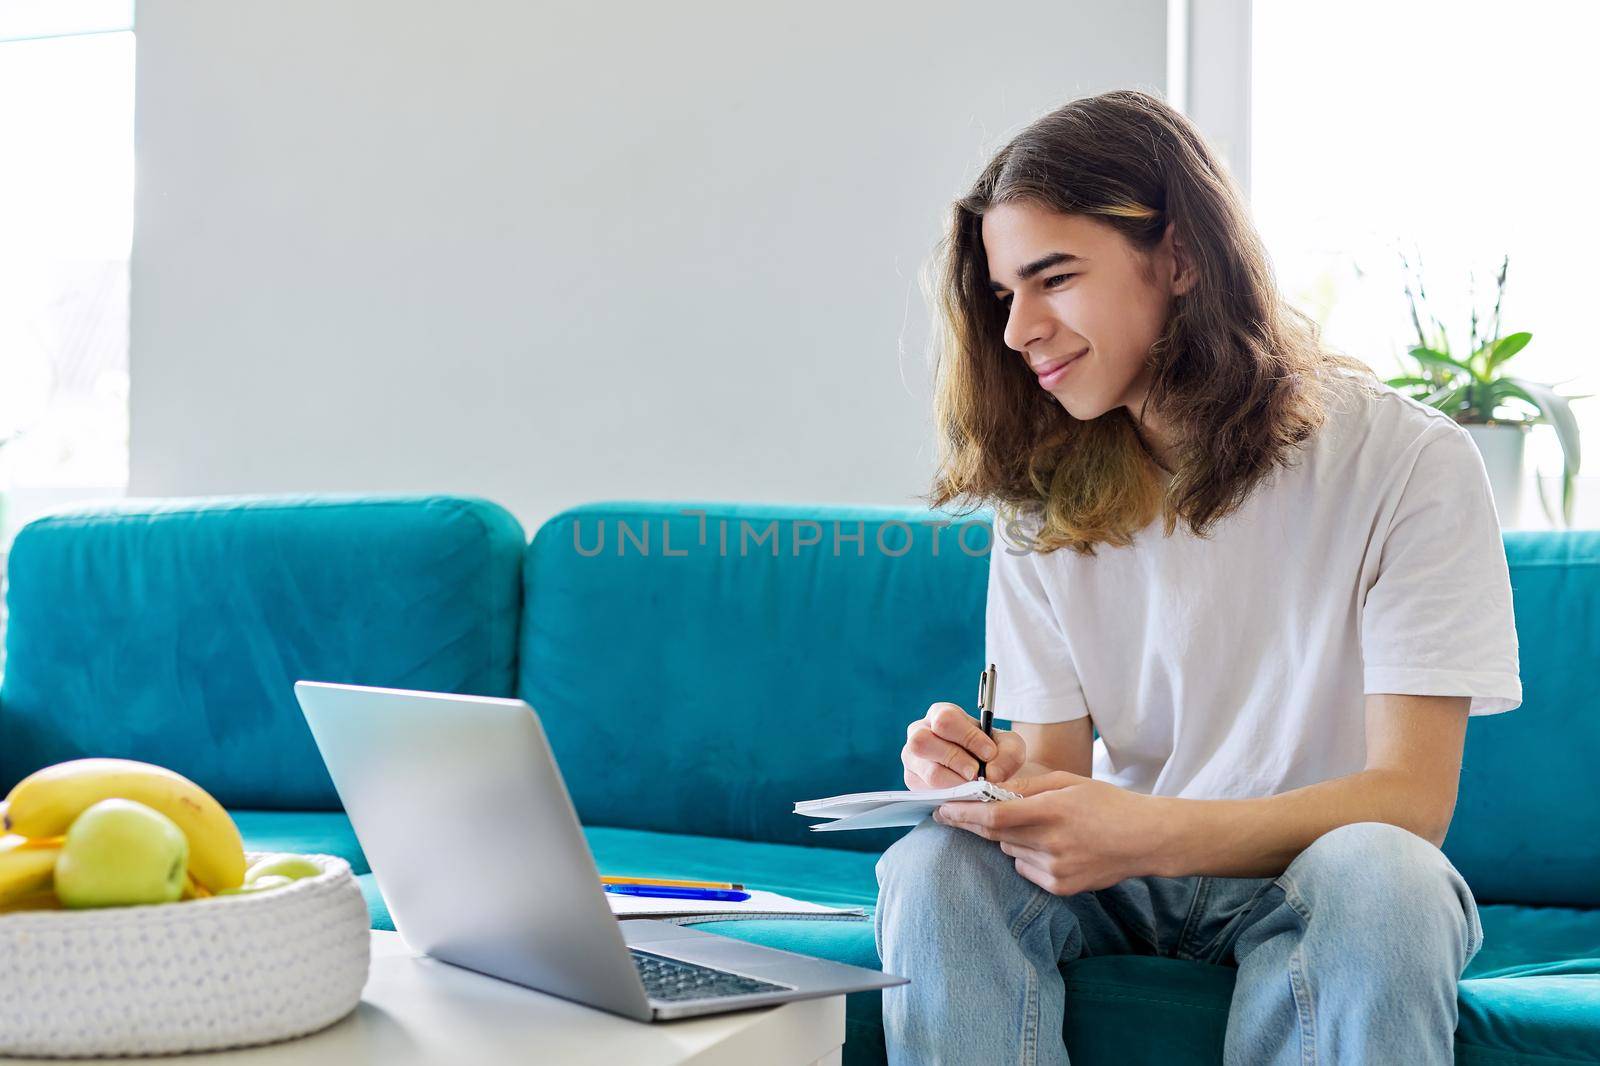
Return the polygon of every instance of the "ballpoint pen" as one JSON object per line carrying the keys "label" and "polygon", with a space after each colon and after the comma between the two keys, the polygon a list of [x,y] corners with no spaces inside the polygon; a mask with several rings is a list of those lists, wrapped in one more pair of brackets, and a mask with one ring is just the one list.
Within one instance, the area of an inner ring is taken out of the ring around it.
{"label": "ballpoint pen", "polygon": [[644,877],[636,877],[612,875],[601,875],[600,879],[603,884],[665,885],[669,886],[722,889],[736,891],[745,889],[744,883]]}
{"label": "ballpoint pen", "polygon": [[690,888],[678,886],[642,885],[608,885],[604,886],[606,892],[619,895],[732,902],[744,901],[752,897],[747,892],[716,889]]}
{"label": "ballpoint pen", "polygon": [[[980,711],[980,725],[985,735],[992,739],[993,733],[992,726],[996,668],[992,663],[980,675],[978,698],[978,707]],[[976,778],[984,779],[986,771],[986,761],[979,759]]]}

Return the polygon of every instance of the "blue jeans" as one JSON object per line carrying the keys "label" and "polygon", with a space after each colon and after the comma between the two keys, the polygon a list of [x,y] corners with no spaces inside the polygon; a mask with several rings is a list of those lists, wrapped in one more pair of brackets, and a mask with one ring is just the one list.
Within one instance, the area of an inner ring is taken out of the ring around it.
{"label": "blue jeans", "polygon": [[1410,831],[1375,821],[1342,826],[1316,839],[1278,878],[1136,877],[1105,889],[1060,897],[1023,878],[997,843],[929,819],[890,846],[877,864],[880,893],[874,925],[884,969],[910,978],[912,983],[883,991],[883,1020],[890,1064],[987,1063],[1067,1065],[1062,1026],[1069,1010],[1061,965],[1085,956],[1132,954],[1194,960],[1238,968],[1223,1049],[1227,1065],[1395,1062],[1420,1065],[1452,1063],[1459,977],[1482,943],[1482,926],[1468,886],[1438,848]]}

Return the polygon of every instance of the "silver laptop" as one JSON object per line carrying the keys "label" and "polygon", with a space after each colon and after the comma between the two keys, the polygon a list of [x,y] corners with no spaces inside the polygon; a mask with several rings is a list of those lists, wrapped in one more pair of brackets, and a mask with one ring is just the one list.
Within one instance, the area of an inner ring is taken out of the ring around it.
{"label": "silver laptop", "polygon": [[614,917],[580,825],[536,714],[524,701],[303,681],[295,683],[295,693],[394,921],[408,947],[437,959],[645,1022],[731,1011],[908,983],[906,978],[743,942],[667,922]]}

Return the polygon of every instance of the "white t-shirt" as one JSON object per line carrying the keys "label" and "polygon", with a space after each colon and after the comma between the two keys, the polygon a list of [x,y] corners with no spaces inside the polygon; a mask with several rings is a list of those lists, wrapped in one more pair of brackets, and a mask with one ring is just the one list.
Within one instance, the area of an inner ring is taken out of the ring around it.
{"label": "white t-shirt", "polygon": [[1062,549],[1047,554],[1021,550],[1032,521],[1008,532],[997,518],[990,555],[985,662],[996,664],[995,716],[1017,722],[1054,723],[1090,715],[1097,730],[1092,775],[1141,793],[1196,798],[1247,798],[1274,794],[1358,771],[1365,767],[1365,693],[1470,696],[1473,716],[1513,710],[1522,700],[1508,565],[1484,463],[1467,431],[1445,414],[1381,385],[1382,395],[1341,388],[1329,402],[1327,419],[1284,468],[1278,468],[1201,540],[1181,522],[1167,539],[1159,516],[1124,549],[1097,544],[1093,558]]}

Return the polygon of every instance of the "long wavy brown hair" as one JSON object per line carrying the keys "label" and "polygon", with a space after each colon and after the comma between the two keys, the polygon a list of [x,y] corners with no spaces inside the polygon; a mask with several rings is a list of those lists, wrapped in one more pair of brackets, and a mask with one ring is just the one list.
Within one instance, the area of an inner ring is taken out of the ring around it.
{"label": "long wavy brown hair", "polygon": [[[1160,513],[1169,537],[1181,519],[1201,538],[1277,466],[1286,466],[1323,422],[1331,389],[1342,384],[1379,386],[1373,369],[1322,344],[1317,323],[1283,299],[1238,187],[1188,119],[1155,96],[1131,89],[1076,99],[1029,124],[993,157],[970,190],[953,204],[944,236],[923,275],[923,285],[938,314],[934,342],[935,412],[940,465],[926,502],[934,508],[962,500],[976,508],[991,503],[1005,523],[1027,522],[1031,549],[1047,552],[1064,546],[1092,557],[1095,543],[1125,546]],[[1175,466],[1169,483],[1137,432],[1134,416],[1122,406],[1088,422],[1074,418],[1038,383],[1022,358],[1002,341],[1008,312],[992,293],[981,225],[991,206],[1016,201],[1101,220],[1127,239],[1153,279],[1150,255],[1171,222],[1198,275],[1191,289],[1173,299],[1165,329],[1147,356],[1155,378],[1145,402],[1175,432]]]}

